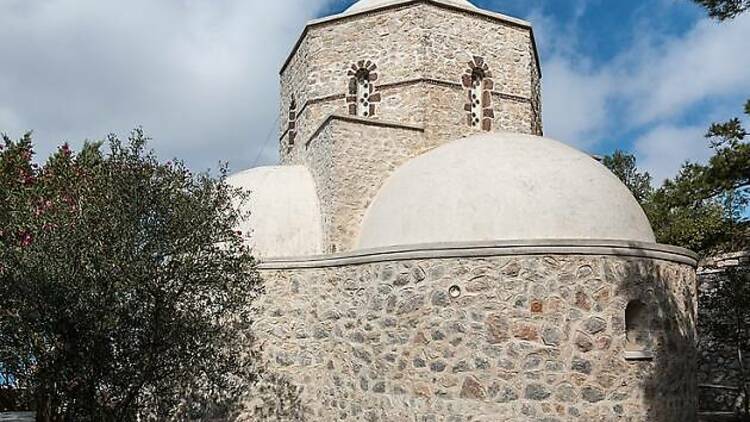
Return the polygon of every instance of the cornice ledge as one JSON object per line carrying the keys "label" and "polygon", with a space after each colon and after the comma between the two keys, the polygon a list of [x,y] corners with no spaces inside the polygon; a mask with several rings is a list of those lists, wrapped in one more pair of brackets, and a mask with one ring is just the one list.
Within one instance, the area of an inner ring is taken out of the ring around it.
{"label": "cornice ledge", "polygon": [[[387,83],[377,86],[379,91],[384,92],[395,88],[407,86],[415,84],[432,84],[446,87],[464,89],[460,83],[448,80],[433,78],[414,78],[401,81]],[[313,98],[306,101],[301,107],[298,112],[298,116],[301,116],[308,107],[312,105],[330,101],[336,101],[346,98],[346,94],[340,93]],[[497,96],[503,99],[525,103],[531,103],[533,98],[493,90],[491,92],[493,96]],[[279,141],[283,140],[289,130],[288,128],[284,130],[279,138]],[[398,125],[406,127],[411,126],[398,123],[391,122],[391,126]],[[353,116],[339,115],[352,118]],[[379,120],[383,122],[388,120]]]}
{"label": "cornice ledge", "polygon": [[372,126],[384,127],[422,132],[425,130],[423,126],[409,124],[388,120],[367,118],[336,113],[333,113],[328,115],[307,140],[304,144],[306,148],[320,133],[327,126],[334,121],[341,121],[353,123],[357,123]]}
{"label": "cornice ledge", "polygon": [[660,259],[688,265],[695,267],[698,261],[698,255],[689,250],[669,245],[631,241],[575,239],[571,240],[554,240],[533,240],[435,243],[416,245],[407,245],[314,256],[281,258],[269,258],[259,263],[259,270],[270,270],[338,267],[349,265],[419,259],[475,258],[501,256],[544,255],[600,255]]}

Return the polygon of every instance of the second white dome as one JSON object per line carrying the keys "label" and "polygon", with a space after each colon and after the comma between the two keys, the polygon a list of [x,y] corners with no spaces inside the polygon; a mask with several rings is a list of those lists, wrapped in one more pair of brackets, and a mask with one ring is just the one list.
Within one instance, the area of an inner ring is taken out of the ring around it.
{"label": "second white dome", "polygon": [[413,159],[400,168],[388,179],[371,204],[362,223],[358,245],[359,249],[433,243],[524,240],[560,240],[589,239],[633,241],[655,243],[655,237],[645,214],[626,186],[606,168],[588,155],[562,143],[543,137],[516,134],[494,133],[473,136],[451,142]]}

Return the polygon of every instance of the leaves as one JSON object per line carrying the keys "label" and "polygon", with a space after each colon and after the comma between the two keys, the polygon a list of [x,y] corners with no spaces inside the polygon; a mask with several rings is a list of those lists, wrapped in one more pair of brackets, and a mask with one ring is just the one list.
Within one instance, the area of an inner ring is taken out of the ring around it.
{"label": "leaves", "polygon": [[252,356],[236,353],[253,342],[247,330],[251,321],[250,303],[263,289],[249,249],[234,230],[241,216],[234,204],[247,198],[225,184],[226,169],[221,169],[218,179],[207,174],[194,175],[180,162],[160,163],[146,147],[148,139],[141,130],[135,130],[125,143],[110,135],[105,143],[89,143],[77,154],[64,144],[42,167],[32,163],[31,134],[15,142],[5,137],[0,159],[0,296],[4,299],[0,322],[0,360],[15,382],[39,402],[75,420],[132,420],[136,414],[162,420],[176,415],[188,396],[194,409],[231,411],[231,404],[244,390],[237,386],[253,381]]}
{"label": "leaves", "polygon": [[[654,230],[658,242],[685,247],[705,255],[737,250],[750,246],[750,238],[746,211],[750,198],[750,145],[746,141],[747,134],[739,119],[732,119],[727,122],[712,125],[706,136],[714,153],[707,164],[685,163],[675,177],[666,181],[657,189],[651,188],[651,179],[648,173],[639,173],[634,155],[618,151],[604,158],[603,163],[628,186],[648,216]],[[750,109],[750,101],[745,107]]]}
{"label": "leaves", "polygon": [[612,171],[631,191],[638,202],[642,203],[654,192],[651,184],[652,179],[649,173],[643,173],[639,172],[636,166],[636,159],[634,155],[618,150],[612,154],[604,157],[602,163]]}
{"label": "leaves", "polygon": [[733,19],[742,13],[750,9],[750,0],[693,0],[698,4],[706,8],[711,17],[721,20]]}

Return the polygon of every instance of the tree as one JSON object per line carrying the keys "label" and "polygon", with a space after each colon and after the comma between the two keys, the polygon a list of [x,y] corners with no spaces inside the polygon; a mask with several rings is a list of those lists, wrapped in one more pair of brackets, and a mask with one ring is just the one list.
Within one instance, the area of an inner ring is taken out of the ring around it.
{"label": "tree", "polygon": [[[712,124],[706,136],[714,153],[706,165],[685,162],[677,176],[649,194],[643,195],[645,189],[633,180],[643,180],[632,176],[638,174],[633,155],[623,159],[618,152],[603,161],[633,191],[649,217],[659,242],[681,246],[694,250],[704,257],[744,249],[750,247],[750,224],[747,217],[750,198],[750,145],[745,141],[748,134],[739,118],[733,118],[725,122]],[[738,367],[744,420],[750,420],[750,371],[746,357],[750,349],[750,272],[746,269],[730,269],[725,270],[713,283],[706,283],[701,290],[701,317],[698,321],[703,342],[731,350]],[[693,0],[708,9],[710,15],[721,20],[731,19],[750,8],[750,1],[722,0]],[[750,117],[750,100],[743,111]]]}
{"label": "tree", "polygon": [[179,161],[161,163],[146,148],[147,139],[141,130],[135,130],[124,144],[112,135],[106,141],[107,153],[101,143],[87,143],[78,154],[64,145],[42,165],[34,164],[31,135],[15,142],[4,136],[0,156],[0,360],[13,383],[35,403],[38,421],[84,421],[185,420],[227,416],[259,372],[249,348],[250,303],[263,289],[250,252],[236,226],[242,216],[235,205],[246,197],[225,184],[226,168],[222,166],[218,179],[205,174],[194,175]]}
{"label": "tree", "polygon": [[[603,163],[628,186],[645,211],[654,229],[657,241],[684,247],[698,252],[704,256],[743,249],[750,246],[750,239],[746,215],[750,185],[750,145],[745,140],[747,134],[739,119],[735,118],[723,123],[713,124],[706,134],[714,153],[706,165],[686,162],[675,177],[666,181],[656,189],[651,187],[650,175],[638,171],[635,156],[619,151],[603,158]],[[744,110],[750,115],[750,101]]]}
{"label": "tree", "polygon": [[732,19],[744,12],[750,9],[750,0],[693,0],[698,4],[706,8],[710,16],[717,19],[722,20]]}
{"label": "tree", "polygon": [[[748,135],[739,118],[733,118],[726,122],[713,124],[706,135],[710,140],[715,153],[702,175],[702,196],[713,196],[723,199],[728,230],[729,245],[726,249],[735,250],[750,247],[750,224],[747,220],[747,209],[750,186],[750,144],[743,142]],[[739,369],[740,387],[743,394],[742,405],[744,420],[750,420],[750,376],[746,358],[750,346],[750,271],[741,269],[727,269],[712,289],[702,289],[703,310],[709,317],[703,318],[708,338],[716,343],[728,345],[733,348]],[[732,19],[750,9],[750,0],[693,0],[697,3],[705,7],[711,17],[721,20]],[[745,106],[745,114],[750,116],[750,99]]]}
{"label": "tree", "polygon": [[[739,119],[735,118],[723,123],[712,124],[706,136],[714,153],[707,164],[685,163],[675,177],[666,181],[656,189],[651,188],[648,173],[638,172],[635,156],[618,151],[604,158],[603,163],[629,187],[644,209],[652,225],[658,242],[681,246],[698,252],[703,257],[744,249],[750,245],[747,216],[750,179],[750,144],[744,142],[747,135]],[[750,349],[750,272],[746,269],[726,269],[720,276],[705,281],[701,290],[699,328],[704,348],[733,357],[737,363],[743,410],[746,419],[750,421],[750,371],[746,357]],[[750,116],[750,101],[744,109]]]}
{"label": "tree", "polygon": [[662,243],[677,245],[695,251],[704,256],[723,252],[730,249],[731,235],[727,204],[719,195],[707,195],[703,186],[705,167],[694,163],[685,163],[673,179],[666,180],[662,186],[657,189],[644,206],[651,221],[658,241]]}
{"label": "tree", "polygon": [[652,178],[648,172],[641,173],[637,168],[635,156],[617,149],[613,154],[604,157],[602,163],[612,171],[631,191],[638,202],[642,204],[653,194]]}
{"label": "tree", "polygon": [[658,242],[680,246],[697,251],[706,251],[717,247],[717,245],[722,244],[726,230],[723,208],[712,201],[700,201],[696,204],[692,203],[693,195],[692,190],[688,189],[696,171],[695,165],[685,164],[680,172],[674,179],[666,181],[663,186],[656,189],[652,187],[650,174],[638,170],[635,156],[618,150],[611,155],[605,156],[602,161],[631,191],[644,210],[651,224]]}

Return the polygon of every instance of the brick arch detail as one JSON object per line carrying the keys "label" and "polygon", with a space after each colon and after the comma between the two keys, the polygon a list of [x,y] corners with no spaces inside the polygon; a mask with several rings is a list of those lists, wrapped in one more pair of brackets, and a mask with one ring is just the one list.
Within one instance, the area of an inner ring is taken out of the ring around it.
{"label": "brick arch detail", "polygon": [[297,115],[297,106],[296,97],[292,94],[290,101],[288,116],[288,148],[292,148],[294,145],[297,133],[296,123]]}
{"label": "brick arch detail", "polygon": [[483,57],[479,56],[473,56],[471,60],[466,64],[468,65],[462,77],[462,84],[466,91],[467,99],[464,108],[466,112],[468,125],[472,126],[472,88],[473,76],[477,73],[482,75],[481,115],[481,128],[485,131],[491,131],[494,117],[494,110],[492,107],[492,92],[494,89],[494,82],[492,72]]}
{"label": "brick arch detail", "polygon": [[348,113],[351,115],[357,115],[357,84],[358,78],[362,73],[366,73],[370,82],[368,99],[370,104],[369,105],[368,117],[374,116],[376,112],[376,104],[381,101],[381,95],[378,86],[374,83],[378,80],[377,65],[369,60],[361,60],[356,63],[351,65],[347,72],[349,79],[348,95],[346,97],[346,102],[348,105]]}

